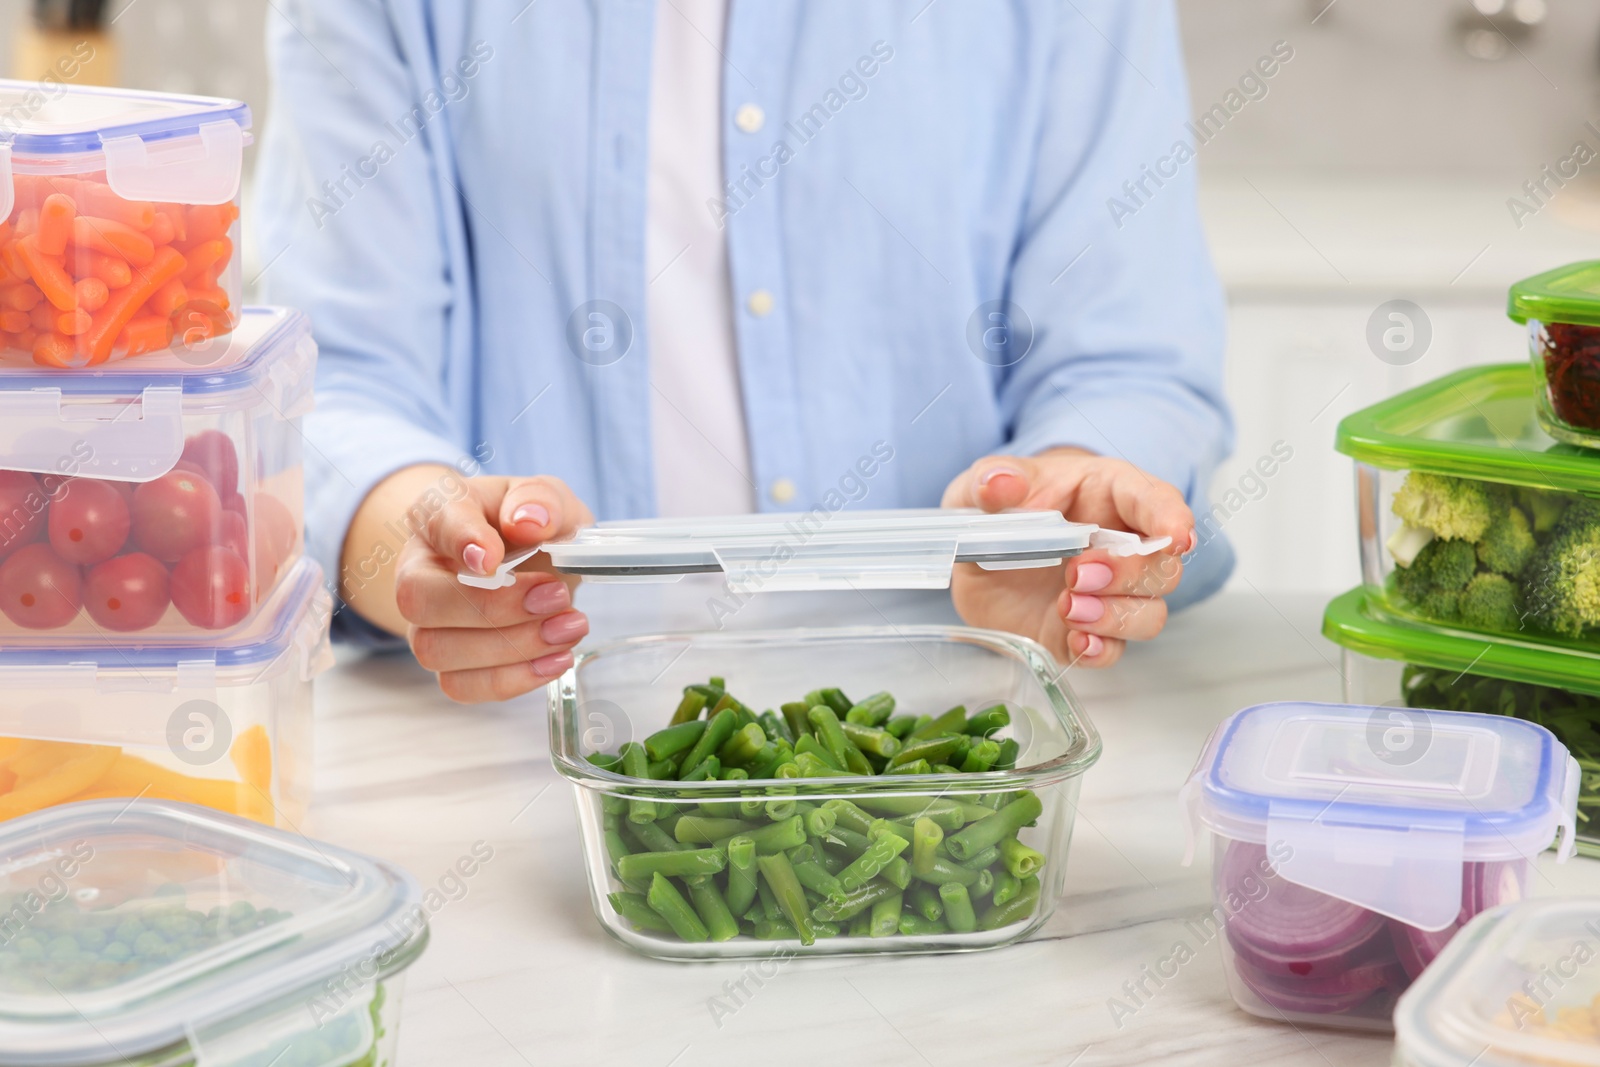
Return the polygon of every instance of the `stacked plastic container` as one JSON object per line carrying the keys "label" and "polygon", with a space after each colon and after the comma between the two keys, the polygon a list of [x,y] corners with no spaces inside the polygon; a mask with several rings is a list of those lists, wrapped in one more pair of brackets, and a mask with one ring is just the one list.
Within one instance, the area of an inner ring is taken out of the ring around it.
{"label": "stacked plastic container", "polygon": [[302,553],[303,498],[300,419],[311,408],[316,349],[306,317],[292,310],[240,307],[239,189],[250,111],[237,101],[0,81],[0,386],[0,821],[76,800],[132,797],[192,802],[269,824],[298,822],[310,789],[310,682],[330,660],[326,637],[329,602],[319,570]]}

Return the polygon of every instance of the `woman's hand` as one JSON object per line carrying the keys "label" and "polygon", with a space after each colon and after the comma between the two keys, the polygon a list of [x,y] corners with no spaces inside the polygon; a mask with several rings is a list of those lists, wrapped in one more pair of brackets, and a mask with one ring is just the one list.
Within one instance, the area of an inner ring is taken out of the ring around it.
{"label": "woman's hand", "polygon": [[[515,574],[515,585],[491,590],[470,587],[458,581],[457,572],[492,574],[509,553],[567,537],[594,518],[561,480],[550,477],[461,477],[449,468],[418,467],[399,472],[376,488],[362,506],[346,540],[345,598],[371,621],[406,636],[420,665],[436,673],[443,693],[459,702],[506,700],[545,685],[573,665],[572,647],[588,633],[588,619],[572,607],[572,592],[578,581],[538,567],[540,556]],[[362,544],[361,531],[384,531],[377,521],[389,511],[403,517],[386,520],[414,531],[392,563],[392,594],[385,596],[385,582],[355,584],[349,562],[353,547]]]}
{"label": "woman's hand", "polygon": [[1034,638],[1066,666],[1104,667],[1118,661],[1128,640],[1148,640],[1160,632],[1168,615],[1163,597],[1175,589],[1182,574],[1181,555],[1196,546],[1193,515],[1178,490],[1128,463],[1073,449],[1055,449],[1034,457],[989,456],[976,462],[947,486],[942,503],[947,507],[980,507],[989,512],[1015,507],[1059,509],[1069,520],[1129,531],[1151,538],[1172,537],[1170,547],[1150,556],[1112,557],[1102,551],[1087,551],[1054,568],[985,571],[974,564],[958,564],[952,579],[952,594],[958,613],[971,625],[1005,630]]}

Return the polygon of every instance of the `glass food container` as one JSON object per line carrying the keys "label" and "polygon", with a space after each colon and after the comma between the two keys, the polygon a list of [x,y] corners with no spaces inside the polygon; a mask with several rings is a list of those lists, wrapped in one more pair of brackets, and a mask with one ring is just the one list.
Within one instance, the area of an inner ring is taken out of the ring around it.
{"label": "glass food container", "polygon": [[1399,714],[1392,708],[1278,702],[1241,710],[1216,728],[1181,794],[1190,826],[1189,863],[1202,827],[1213,835],[1214,907],[1202,924],[1220,945],[1228,987],[1238,1005],[1252,1014],[1282,1022],[1387,1031],[1395,997],[1418,976],[1461,925],[1483,910],[1524,896],[1531,860],[1561,832],[1561,860],[1571,854],[1578,769],[1559,741],[1541,726],[1510,718],[1438,711]]}
{"label": "glass food container", "polygon": [[1527,325],[1531,360],[1538,383],[1536,410],[1540,424],[1552,437],[1576,445],[1600,449],[1600,261],[1584,261],[1571,264],[1516,282],[1509,291],[1508,314],[1514,321]]}
{"label": "glass food container", "polygon": [[1535,380],[1525,363],[1468,368],[1408,391],[1347,417],[1338,427],[1337,448],[1355,459],[1362,573],[1373,609],[1392,617],[1424,621],[1464,632],[1509,634],[1570,648],[1600,649],[1600,499],[1600,466],[1589,451],[1551,440],[1534,415]]}
{"label": "glass food container", "polygon": [[1436,962],[1399,1001],[1395,1014],[1396,1048],[1393,1062],[1400,1067],[1592,1067],[1600,1062],[1600,972],[1593,964],[1600,951],[1600,898],[1586,897],[1533,900],[1490,910],[1472,920],[1440,954]]}
{"label": "glass food container", "polygon": [[42,82],[0,81],[0,306],[0,353],[56,368],[92,366],[169,347],[193,348],[233,328],[240,307],[239,202],[243,149],[250,140],[250,109],[239,101]]}
{"label": "glass food container", "polygon": [[301,417],[311,409],[316,349],[305,315],[285,308],[249,308],[235,331],[204,354],[171,350],[72,374],[0,359],[0,640],[9,645],[33,639],[48,645],[95,645],[166,635],[217,634],[244,624],[302,551],[303,494]]}
{"label": "glass food container", "polygon": [[1325,613],[1322,633],[1341,648],[1345,700],[1354,704],[1510,715],[1532,721],[1552,731],[1578,762],[1582,779],[1577,804],[1577,846],[1579,853],[1600,858],[1600,653],[1500,636],[1469,635],[1434,626],[1391,619],[1371,606],[1366,590],[1357,588],[1331,601]]}
{"label": "glass food container", "polygon": [[[644,954],[672,960],[976,950],[1009,944],[1041,927],[1061,894],[1080,778],[1099,755],[1100,741],[1051,657],[1032,641],[1000,633],[944,625],[645,635],[589,651],[550,690],[552,760],[574,789],[594,913],[608,934]],[[727,763],[719,769],[659,731],[674,720]],[[722,744],[705,744],[718,719],[747,713],[752,717]],[[849,753],[830,771],[827,763],[843,735],[851,738]],[[908,762],[919,751],[928,759],[897,774],[890,753]],[[803,763],[816,776],[786,776]]]}
{"label": "glass food container", "polygon": [[0,1065],[26,1067],[378,1067],[393,1063],[404,973],[428,944],[428,925],[420,888],[410,875],[379,860],[193,806],[163,801],[104,800],[67,805],[0,825],[0,902],[8,909],[0,926]]}
{"label": "glass food container", "polygon": [[251,625],[224,638],[178,640],[141,646],[104,643],[74,648],[0,647],[0,819],[11,819],[73,800],[144,797],[196,803],[270,824],[299,825],[311,796],[312,679],[333,661],[327,638],[331,601],[316,563],[304,557]]}

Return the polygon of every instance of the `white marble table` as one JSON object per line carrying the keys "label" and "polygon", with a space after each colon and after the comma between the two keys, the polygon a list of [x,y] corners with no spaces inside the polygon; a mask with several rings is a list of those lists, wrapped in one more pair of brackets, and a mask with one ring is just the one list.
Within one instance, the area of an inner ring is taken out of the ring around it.
{"label": "white marble table", "polygon": [[[1173,798],[1212,725],[1238,708],[1271,699],[1339,699],[1336,650],[1319,636],[1320,598],[1231,593],[1177,618],[1159,644],[1137,649],[1114,671],[1069,675],[1104,738],[1104,756],[1085,778],[1064,896],[1048,926],[1025,944],[968,955],[787,961],[730,1015],[715,1016],[709,1004],[746,970],[743,964],[674,965],[638,957],[603,934],[590,910],[570,789],[549,765],[543,694],[496,706],[458,707],[439,697],[430,676],[402,656],[346,660],[318,683],[318,791],[306,832],[401,863],[427,885],[437,885],[477,840],[489,843],[494,856],[434,914],[432,946],[408,975],[399,1061],[407,1067],[532,1065],[891,1064],[930,1065],[1310,1064],[1340,1067],[1389,1063],[1387,1038],[1270,1024],[1237,1011],[1226,993],[1215,944],[1205,947],[1132,1016],[1114,1019],[1108,1000],[1187,935],[1183,921],[1208,909],[1207,864],[1181,868],[1183,830]],[[767,595],[736,616],[739,627],[814,624],[819,610],[838,623],[953,619],[942,594]],[[705,587],[588,587],[580,602],[594,617],[596,639],[654,630],[706,628]],[[1538,894],[1600,892],[1600,862],[1578,859],[1560,868],[1544,856],[1535,879]]]}

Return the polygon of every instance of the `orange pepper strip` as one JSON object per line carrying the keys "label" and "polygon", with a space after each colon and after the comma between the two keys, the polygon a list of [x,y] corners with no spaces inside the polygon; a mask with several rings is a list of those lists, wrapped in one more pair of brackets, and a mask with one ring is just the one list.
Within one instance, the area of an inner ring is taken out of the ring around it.
{"label": "orange pepper strip", "polygon": [[236,810],[241,789],[238,782],[228,779],[194,777],[171,770],[137,756],[123,753],[88,787],[98,791],[130,791],[121,795],[133,795],[143,790],[158,791],[174,799],[185,800],[231,811]]}
{"label": "orange pepper strip", "polygon": [[132,319],[119,335],[113,350],[122,350],[125,356],[136,356],[170,347],[172,336],[171,326],[168,318],[142,315]]}
{"label": "orange pepper strip", "polygon": [[138,272],[133,283],[114,292],[100,311],[95,314],[92,326],[79,340],[83,350],[88,353],[91,366],[103,363],[110,357],[117,337],[150,297],[165,284],[180,274],[186,265],[185,258],[169,245],[156,250],[148,267]]}
{"label": "orange pepper strip", "polygon": [[9,819],[60,803],[88,788],[101,778],[120,755],[120,749],[112,746],[80,745],[78,753],[61,763],[48,773],[29,779],[21,779],[13,789],[0,797],[0,819]]}
{"label": "orange pepper strip", "polygon": [[119,256],[133,266],[144,266],[150,263],[155,251],[155,244],[142,233],[122,223],[110,219],[81,215],[73,221],[74,243],[108,254]]}
{"label": "orange pepper strip", "polygon": [[0,765],[5,765],[9,760],[25,743],[25,739],[17,737],[0,737]]}
{"label": "orange pepper strip", "polygon": [[184,253],[189,265],[183,276],[185,281],[197,280],[206,272],[215,266],[219,269],[227,263],[233,252],[232,242],[224,237],[188,245]]}
{"label": "orange pepper strip", "polygon": [[32,355],[35,363],[46,366],[66,368],[84,364],[78,359],[77,347],[70,338],[54,333],[42,333],[36,339],[32,347]]}
{"label": "orange pepper strip", "polygon": [[256,724],[241,733],[234,741],[229,754],[231,760],[245,782],[265,793],[270,793],[272,781],[272,759],[271,742],[264,725]]}
{"label": "orange pepper strip", "polygon": [[109,298],[109,287],[102,279],[93,276],[80,278],[75,284],[78,306],[89,312],[98,311]]}
{"label": "orange pepper strip", "polygon": [[53,193],[44,200],[39,212],[39,228],[36,236],[40,250],[48,255],[58,256],[63,254],[72,235],[72,221],[76,215],[76,206],[71,198],[61,193]]}
{"label": "orange pepper strip", "polygon": [[0,795],[8,792],[14,787],[17,781],[17,776],[7,768],[0,767]]}
{"label": "orange pepper strip", "polygon": [[19,740],[3,764],[22,778],[31,778],[43,774],[75,754],[81,746],[75,743],[25,738]]}
{"label": "orange pepper strip", "polygon": [[85,181],[78,183],[77,198],[83,213],[112,220],[135,229],[147,229],[154,223],[157,207],[151,202],[124,200],[106,185],[98,182]]}
{"label": "orange pepper strip", "polygon": [[59,258],[45,254],[41,249],[38,234],[32,234],[17,240],[18,255],[28,269],[29,274],[48,300],[60,311],[72,310],[75,306],[76,298],[73,281],[63,268]]}

